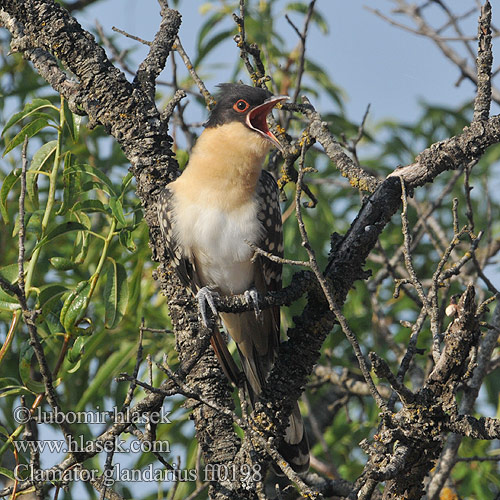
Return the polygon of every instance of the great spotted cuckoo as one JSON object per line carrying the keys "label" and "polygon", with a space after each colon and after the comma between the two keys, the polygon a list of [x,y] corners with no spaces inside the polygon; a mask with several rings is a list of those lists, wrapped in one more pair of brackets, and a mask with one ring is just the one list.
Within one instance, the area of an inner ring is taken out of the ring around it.
{"label": "great spotted cuckoo", "polygon": [[[181,175],[164,190],[159,200],[159,221],[172,262],[183,284],[191,289],[197,296],[203,321],[207,325],[206,304],[216,313],[212,295],[244,294],[254,303],[256,310],[240,313],[221,313],[220,317],[228,333],[237,344],[252,404],[261,392],[276,357],[280,339],[280,311],[278,307],[257,311],[257,295],[281,289],[281,264],[259,255],[255,259],[252,244],[277,256],[283,256],[282,224],[277,185],[272,175],[262,168],[267,153],[272,146],[280,148],[279,142],[269,129],[266,118],[276,104],[288,98],[284,96],[272,96],[267,90],[239,84],[222,84],[213,109],[202,133],[194,146],[187,166]],[[298,405],[294,405],[283,442],[279,450],[296,471],[303,472],[309,468],[309,447]],[[235,364],[219,331],[215,327],[212,339],[212,345],[227,375],[234,380]]]}

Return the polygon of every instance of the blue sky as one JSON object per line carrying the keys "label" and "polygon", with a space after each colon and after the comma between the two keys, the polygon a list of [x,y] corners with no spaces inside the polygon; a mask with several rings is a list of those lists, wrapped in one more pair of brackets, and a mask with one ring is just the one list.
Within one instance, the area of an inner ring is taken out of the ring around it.
{"label": "blue sky", "polygon": [[[370,119],[392,118],[411,121],[419,115],[419,100],[454,107],[473,97],[474,89],[470,82],[464,81],[457,88],[455,84],[459,77],[459,70],[444,57],[431,41],[392,26],[367,10],[366,6],[376,7],[386,14],[390,14],[395,2],[384,0],[376,2],[365,0],[318,0],[316,6],[328,22],[330,29],[328,34],[323,34],[314,25],[311,29],[307,47],[309,57],[327,68],[332,80],[345,91],[345,106],[351,119],[360,120],[368,104],[371,104]],[[157,0],[103,0],[78,16],[83,25],[88,28],[93,26],[97,18],[107,32],[111,32],[112,25],[149,40],[154,36],[160,20]],[[179,9],[183,15],[183,22],[180,33],[182,43],[191,57],[195,56],[195,35],[206,18],[199,12],[209,3],[205,0],[181,0]],[[228,79],[232,65],[238,56],[236,46],[231,40],[221,46],[211,57],[212,62],[228,61],[226,69],[220,69],[219,77],[206,81],[210,90],[215,84]],[[284,18],[279,23],[281,35],[290,40],[290,48],[294,47],[297,41],[296,36]],[[458,12],[464,12],[475,5],[475,0],[455,0],[448,3]],[[135,48],[138,63],[147,50],[130,40],[124,39],[121,45]],[[477,29],[475,16],[471,16],[469,22],[463,25],[467,35],[474,35]],[[319,110],[326,112],[331,104],[326,99],[316,103]],[[436,9],[431,12],[437,20],[441,13]],[[500,17],[494,9],[493,17],[494,23]],[[284,7],[290,1],[284,0],[279,3]],[[407,23],[406,19],[400,15],[399,21]],[[491,111],[498,113],[498,106]]]}

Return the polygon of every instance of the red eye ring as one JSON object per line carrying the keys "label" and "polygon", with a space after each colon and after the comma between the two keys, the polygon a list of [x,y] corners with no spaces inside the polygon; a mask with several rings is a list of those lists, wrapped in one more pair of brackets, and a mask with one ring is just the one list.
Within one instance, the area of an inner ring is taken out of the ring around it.
{"label": "red eye ring", "polygon": [[244,99],[240,99],[233,105],[233,109],[238,112],[241,113],[247,111],[250,106],[250,104],[246,101]]}

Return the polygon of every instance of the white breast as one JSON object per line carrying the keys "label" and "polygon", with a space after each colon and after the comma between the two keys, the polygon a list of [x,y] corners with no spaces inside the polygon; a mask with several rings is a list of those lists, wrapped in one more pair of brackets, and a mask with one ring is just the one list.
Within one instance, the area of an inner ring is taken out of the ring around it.
{"label": "white breast", "polygon": [[242,293],[250,287],[253,281],[253,265],[250,261],[253,251],[246,241],[256,244],[260,239],[263,229],[257,217],[257,202],[252,200],[229,212],[219,207],[194,204],[182,205],[182,210],[177,210],[175,221],[175,236],[186,257],[197,262],[197,271],[205,286],[217,286],[222,293],[229,294]]}

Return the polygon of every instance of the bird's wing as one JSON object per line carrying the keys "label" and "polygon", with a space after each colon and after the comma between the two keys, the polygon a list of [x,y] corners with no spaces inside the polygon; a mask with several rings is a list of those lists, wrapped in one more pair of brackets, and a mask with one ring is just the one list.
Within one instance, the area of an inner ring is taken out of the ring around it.
{"label": "bird's wing", "polygon": [[[264,250],[278,257],[283,257],[283,243],[282,218],[279,203],[279,189],[272,175],[263,170],[260,180],[258,192],[259,200],[259,212],[258,216],[265,228],[264,236],[259,246]],[[298,404],[296,403],[290,416],[284,439],[279,448],[279,452],[291,465],[296,472],[305,472],[309,466],[309,446]],[[276,291],[282,288],[282,264],[273,261],[263,256],[259,256],[260,266],[267,291]],[[280,307],[274,307],[269,310],[271,315],[272,326],[269,331],[268,348],[268,359],[274,362],[279,345],[280,327]],[[265,318],[263,323],[269,323]]]}
{"label": "bird's wing", "polygon": [[181,281],[183,285],[189,288],[193,291],[196,291],[195,285],[198,280],[196,274],[193,264],[183,254],[182,250],[178,244],[175,237],[173,225],[173,213],[174,209],[173,196],[173,192],[167,185],[159,196],[158,205],[158,217],[160,228],[164,237],[167,251],[170,258],[170,262]]}
{"label": "bird's wing", "polygon": [[[258,245],[261,249],[278,257],[284,257],[283,241],[282,218],[279,202],[279,190],[276,182],[273,176],[268,172],[263,170],[259,182],[257,192],[259,204],[258,217],[264,229],[263,237]],[[257,259],[257,267],[261,270],[263,283],[265,287],[265,291],[277,291],[281,289],[282,285],[282,263],[273,261],[264,256],[259,255]],[[273,332],[275,338],[272,343],[276,350],[279,343],[280,321],[280,307],[274,307],[270,309],[272,313],[274,325]],[[256,276],[256,281],[259,281],[258,276]]]}

